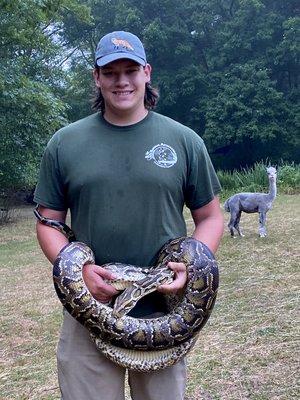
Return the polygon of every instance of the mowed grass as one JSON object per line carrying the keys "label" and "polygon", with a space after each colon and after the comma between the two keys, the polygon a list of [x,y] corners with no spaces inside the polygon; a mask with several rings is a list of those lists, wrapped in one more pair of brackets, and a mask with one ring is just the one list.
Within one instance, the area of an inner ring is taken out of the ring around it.
{"label": "mowed grass", "polygon": [[[188,357],[188,371],[187,400],[241,400],[245,399],[260,400],[288,400],[300,398],[299,377],[299,278],[300,195],[279,195],[275,201],[267,220],[268,238],[258,238],[257,214],[249,215],[243,214],[241,222],[245,237],[232,239],[226,229],[217,256],[220,269],[220,287],[216,306],[208,323],[201,332],[197,343]],[[32,208],[22,209],[17,222],[0,227],[1,306],[1,344],[0,399],[24,399],[52,400],[60,398],[57,381],[55,353],[61,319],[61,307],[52,285],[51,267],[42,254],[36,242]],[[187,216],[188,229],[192,230],[192,220]],[[226,212],[225,221],[226,226],[229,216]]]}

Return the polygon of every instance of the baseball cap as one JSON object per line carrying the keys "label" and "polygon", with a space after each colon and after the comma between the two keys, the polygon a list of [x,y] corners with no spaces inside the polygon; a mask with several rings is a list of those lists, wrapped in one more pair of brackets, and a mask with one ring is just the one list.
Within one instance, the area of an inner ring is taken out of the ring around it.
{"label": "baseball cap", "polygon": [[135,61],[144,66],[147,64],[145,51],[142,43],[139,38],[135,35],[129,32],[121,31],[116,31],[103,36],[100,40],[96,49],[95,56],[95,63],[100,67],[119,59],[129,59]]}

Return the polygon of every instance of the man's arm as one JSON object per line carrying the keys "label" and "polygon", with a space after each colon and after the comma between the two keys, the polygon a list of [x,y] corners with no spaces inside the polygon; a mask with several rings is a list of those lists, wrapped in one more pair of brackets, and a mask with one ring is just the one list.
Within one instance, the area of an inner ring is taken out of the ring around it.
{"label": "man's arm", "polygon": [[[215,253],[219,245],[223,232],[223,215],[220,209],[220,205],[218,197],[215,197],[211,202],[198,209],[191,211],[195,226],[193,237],[207,245],[212,252]],[[164,293],[175,293],[184,287],[187,277],[186,268],[183,263],[170,262],[168,266],[175,271],[175,279],[171,284],[161,285],[157,290]]]}
{"label": "man's arm", "polygon": [[217,250],[221,239],[223,234],[224,225],[223,215],[221,211],[218,197],[214,197],[214,199],[203,207],[191,211],[195,226],[195,229],[193,233],[193,237],[207,245],[214,254]]}
{"label": "man's arm", "polygon": [[[103,279],[112,279],[113,275],[102,267],[94,264],[88,264],[83,267],[83,278],[92,296],[99,301],[104,303],[109,301],[111,297],[119,293],[112,286],[105,283]],[[36,226],[37,232],[37,236],[41,249],[50,262],[53,264],[62,248],[69,243],[67,238],[59,231],[51,227],[45,225],[38,221]],[[65,222],[66,216],[66,211],[58,211],[39,206],[39,211],[43,217]]]}
{"label": "man's arm", "polygon": [[[58,254],[63,247],[68,243],[68,239],[59,231],[43,224],[37,220],[36,228],[38,241],[41,248],[43,252],[50,262],[53,264]],[[40,206],[39,206],[38,210],[42,216],[47,218],[56,220],[64,223],[66,218],[66,211],[58,211]]]}

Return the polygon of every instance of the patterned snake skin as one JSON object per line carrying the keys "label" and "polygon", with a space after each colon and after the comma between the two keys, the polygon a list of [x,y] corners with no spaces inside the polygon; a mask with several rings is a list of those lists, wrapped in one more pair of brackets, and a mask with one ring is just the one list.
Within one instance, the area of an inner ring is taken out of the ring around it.
{"label": "patterned snake skin", "polygon": [[[92,250],[84,243],[74,241],[66,245],[60,252],[53,266],[53,276],[55,289],[60,300],[68,312],[78,321],[87,328],[98,349],[108,358],[114,362],[124,367],[144,372],[161,369],[172,365],[190,351],[197,339],[199,332],[208,320],[215,302],[218,286],[218,267],[213,255],[203,243],[189,237],[182,237],[170,241],[161,248],[156,266],[146,269],[118,263],[105,264],[100,266],[111,270],[116,277],[116,281],[107,281],[118,289],[123,289],[128,286],[116,299],[114,304],[102,304],[92,297],[83,280],[82,269],[85,264],[95,264],[95,259]],[[171,282],[173,278],[173,272],[166,266],[169,261],[182,262],[187,266],[188,280],[182,296],[167,295],[168,314],[152,318],[134,318],[126,315],[134,306],[141,297],[153,291],[161,284]],[[63,223],[43,217],[36,209],[35,214],[39,221],[44,224],[59,230],[69,238],[75,239],[70,228]]]}

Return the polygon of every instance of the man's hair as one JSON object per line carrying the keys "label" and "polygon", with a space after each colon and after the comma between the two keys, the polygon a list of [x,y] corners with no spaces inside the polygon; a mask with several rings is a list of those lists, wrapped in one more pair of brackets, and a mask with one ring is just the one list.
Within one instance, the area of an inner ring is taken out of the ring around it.
{"label": "man's hair", "polygon": [[[159,93],[157,89],[152,87],[150,83],[148,81],[146,84],[145,90],[144,103],[146,110],[150,110],[154,109],[157,104],[159,97]],[[103,114],[105,110],[105,103],[100,88],[96,87],[95,88],[95,93],[93,98],[92,99],[92,109],[95,111],[99,111]]]}

